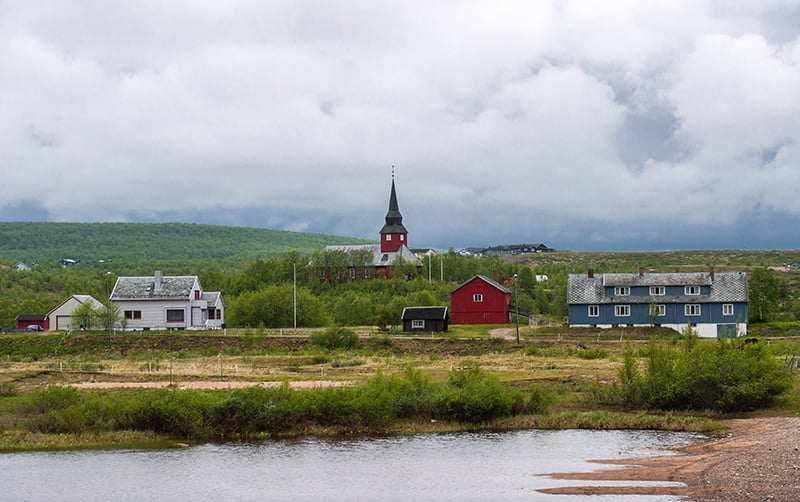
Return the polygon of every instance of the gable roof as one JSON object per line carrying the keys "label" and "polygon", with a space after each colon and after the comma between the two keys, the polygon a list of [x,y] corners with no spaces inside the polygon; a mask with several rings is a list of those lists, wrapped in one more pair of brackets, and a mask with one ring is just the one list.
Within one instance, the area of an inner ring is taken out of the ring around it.
{"label": "gable roof", "polygon": [[401,320],[447,320],[447,307],[439,306],[430,306],[428,307],[408,307],[404,308],[401,318]]}
{"label": "gable roof", "polygon": [[[325,247],[322,251],[341,251],[346,253],[353,251],[367,251],[371,253],[372,261],[366,265],[378,267],[389,266],[400,257],[405,261],[411,264],[417,265],[421,265],[419,258],[405,245],[401,245],[397,252],[382,252],[379,244],[365,244],[361,245],[330,245]],[[354,264],[347,264],[351,266]]]}
{"label": "gable roof", "polygon": [[451,291],[451,295],[468,284],[476,280],[480,280],[495,288],[504,293],[509,294],[513,293],[509,289],[503,286],[497,282],[483,275],[479,274],[470,279]]}
{"label": "gable roof", "polygon": [[[713,280],[709,272],[688,273],[680,272],[679,273],[613,274],[600,274],[590,277],[585,274],[569,274],[567,289],[567,304],[636,303],[701,303],[748,302],[747,278],[745,272],[715,272]],[[710,286],[710,295],[678,295],[672,296],[630,295],[621,300],[619,296],[605,295],[604,288],[615,286]]]}
{"label": "gable roof", "polygon": [[111,295],[111,300],[144,299],[186,299],[190,297],[192,289],[198,280],[197,276],[163,276],[162,281],[162,286],[160,290],[156,290],[154,276],[144,276],[142,277],[119,277],[115,285]]}

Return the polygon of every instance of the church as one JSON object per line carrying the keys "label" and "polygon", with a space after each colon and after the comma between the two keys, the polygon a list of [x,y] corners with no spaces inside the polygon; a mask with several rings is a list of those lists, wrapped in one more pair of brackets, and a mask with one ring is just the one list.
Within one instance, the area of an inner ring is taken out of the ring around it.
{"label": "church", "polygon": [[[416,256],[408,247],[408,232],[403,223],[403,218],[400,212],[397,197],[395,183],[393,174],[389,202],[389,206],[385,219],[385,223],[379,233],[380,239],[378,244],[326,246],[323,250],[323,255],[331,255],[346,256],[347,262],[345,267],[336,267],[332,266],[326,271],[321,273],[323,279],[332,280],[331,274],[336,274],[338,280],[350,280],[380,278],[391,278],[390,267],[400,264],[410,265],[418,268],[423,265]],[[340,276],[342,268],[346,268],[346,277]],[[334,272],[335,267],[338,271]]]}

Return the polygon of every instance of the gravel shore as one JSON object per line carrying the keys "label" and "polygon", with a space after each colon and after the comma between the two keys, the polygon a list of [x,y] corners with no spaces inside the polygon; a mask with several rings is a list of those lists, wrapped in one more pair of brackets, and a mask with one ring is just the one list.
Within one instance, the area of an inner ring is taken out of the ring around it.
{"label": "gravel shore", "polygon": [[674,481],[684,483],[685,487],[657,487],[635,486],[600,487],[596,486],[555,488],[541,491],[557,494],[610,494],[677,495],[696,502],[800,502],[800,417],[776,417],[733,420],[724,422],[731,428],[729,435],[722,439],[677,449],[682,455],[634,460],[597,461],[603,463],[642,466],[638,468],[580,473],[551,474],[550,477],[561,479],[621,481]]}

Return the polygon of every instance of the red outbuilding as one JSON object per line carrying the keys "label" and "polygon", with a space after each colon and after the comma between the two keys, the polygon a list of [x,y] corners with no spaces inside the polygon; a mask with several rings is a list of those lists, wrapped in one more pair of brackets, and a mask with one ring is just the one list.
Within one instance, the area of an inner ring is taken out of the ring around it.
{"label": "red outbuilding", "polygon": [[16,319],[17,321],[17,329],[21,331],[47,331],[49,328],[49,320],[47,315],[18,315]]}
{"label": "red outbuilding", "polygon": [[497,282],[482,275],[477,275],[451,292],[451,324],[507,324],[511,322],[510,314],[512,299],[512,291]]}

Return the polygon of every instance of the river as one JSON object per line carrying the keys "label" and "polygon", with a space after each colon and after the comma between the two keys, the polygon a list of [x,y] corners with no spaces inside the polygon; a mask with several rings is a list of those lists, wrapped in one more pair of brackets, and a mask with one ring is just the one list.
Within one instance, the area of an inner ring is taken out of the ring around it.
{"label": "river", "polygon": [[[660,502],[681,500],[673,496],[575,496],[542,494],[535,490],[547,487],[636,483],[609,483],[554,480],[537,475],[556,472],[583,472],[610,467],[585,462],[590,459],[639,458],[665,454],[662,449],[686,445],[707,439],[701,434],[642,431],[603,431],[565,430],[430,434],[345,439],[309,438],[244,443],[234,442],[201,445],[180,449],[150,450],[105,450],[0,454],[0,500],[23,501],[141,502],[146,501],[297,501],[363,501],[402,502],[489,501]],[[648,486],[671,484],[647,482]]]}

